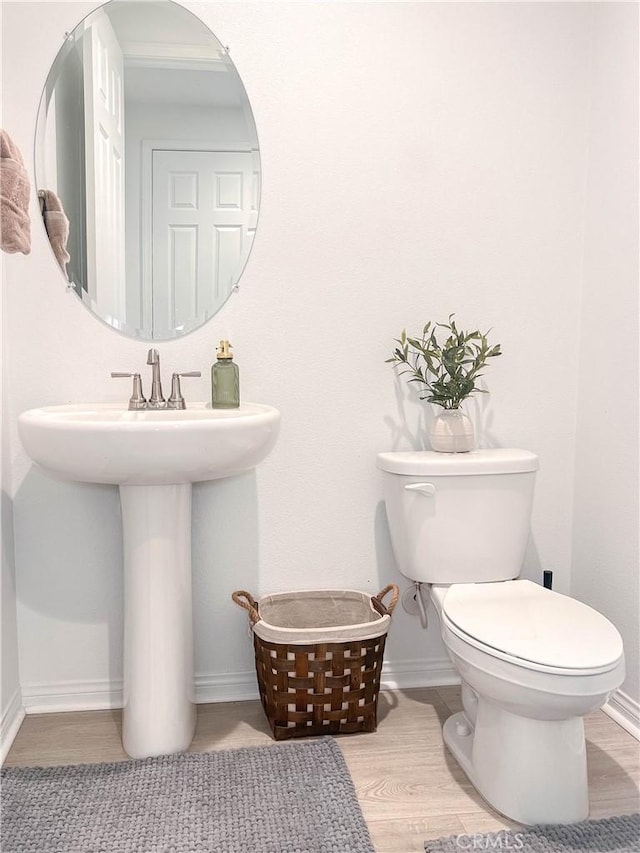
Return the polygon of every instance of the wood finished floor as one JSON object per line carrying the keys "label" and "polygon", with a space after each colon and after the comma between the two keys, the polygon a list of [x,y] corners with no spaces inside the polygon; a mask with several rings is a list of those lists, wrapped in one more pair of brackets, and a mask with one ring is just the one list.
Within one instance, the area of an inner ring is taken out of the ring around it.
{"label": "wood finished floor", "polygon": [[[347,762],[377,853],[411,853],[424,850],[424,840],[454,834],[493,831],[517,826],[491,809],[479,796],[443,745],[440,728],[447,716],[461,709],[459,687],[440,687],[380,693],[378,732],[337,737]],[[119,711],[27,715],[5,762],[7,766],[44,765],[127,760],[121,745],[121,716]],[[640,811],[640,743],[600,711],[586,717],[591,817],[596,818]],[[198,705],[198,726],[190,751],[204,751],[273,743],[259,701]]]}

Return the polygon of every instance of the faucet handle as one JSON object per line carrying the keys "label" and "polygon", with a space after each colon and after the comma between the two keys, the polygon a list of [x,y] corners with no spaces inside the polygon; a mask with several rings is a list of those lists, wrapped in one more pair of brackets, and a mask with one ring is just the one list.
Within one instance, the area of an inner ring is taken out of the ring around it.
{"label": "faucet handle", "polygon": [[186,407],[184,398],[181,392],[180,377],[201,377],[201,371],[188,371],[190,372],[174,373],[172,375],[172,382],[171,395],[167,402],[167,408],[176,409],[185,409]]}
{"label": "faucet handle", "polygon": [[111,378],[133,378],[133,386],[132,395],[129,401],[129,410],[141,410],[147,408],[147,402],[143,394],[142,388],[141,377],[140,373],[120,372],[111,372]]}

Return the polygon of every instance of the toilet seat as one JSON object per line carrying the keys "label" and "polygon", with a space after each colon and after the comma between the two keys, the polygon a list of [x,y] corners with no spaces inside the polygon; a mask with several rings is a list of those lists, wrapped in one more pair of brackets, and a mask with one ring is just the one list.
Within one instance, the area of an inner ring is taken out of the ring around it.
{"label": "toilet seat", "polygon": [[488,654],[528,669],[555,674],[589,675],[611,671],[618,665],[623,655],[622,640],[617,630],[608,619],[587,605],[526,580],[513,580],[494,583],[455,584],[448,588],[442,602],[442,616],[447,626],[456,636]]}

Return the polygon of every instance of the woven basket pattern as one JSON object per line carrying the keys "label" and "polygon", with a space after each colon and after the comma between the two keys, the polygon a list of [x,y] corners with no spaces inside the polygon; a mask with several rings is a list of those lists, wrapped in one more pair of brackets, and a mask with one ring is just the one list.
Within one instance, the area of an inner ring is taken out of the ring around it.
{"label": "woven basket pattern", "polygon": [[253,633],[257,679],[263,707],[276,740],[313,735],[320,735],[375,731],[377,726],[377,706],[386,633],[376,638],[339,643],[320,643],[305,645],[292,645],[269,643]]}

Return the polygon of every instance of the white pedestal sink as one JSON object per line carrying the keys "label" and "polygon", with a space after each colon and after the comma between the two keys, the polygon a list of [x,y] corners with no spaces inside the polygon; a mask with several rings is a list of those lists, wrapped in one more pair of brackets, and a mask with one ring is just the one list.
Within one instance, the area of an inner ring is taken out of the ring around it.
{"label": "white pedestal sink", "polygon": [[31,460],[63,480],[119,485],[123,524],[125,596],[123,745],[131,757],[143,757],[179,751],[188,748],[195,730],[191,572],[191,483],[226,477],[251,469],[266,457],[276,443],[281,415],[274,407],[244,402],[238,409],[214,410],[204,404],[193,404],[187,410],[131,411],[117,404],[62,405],[29,410],[18,419],[20,439]]}

